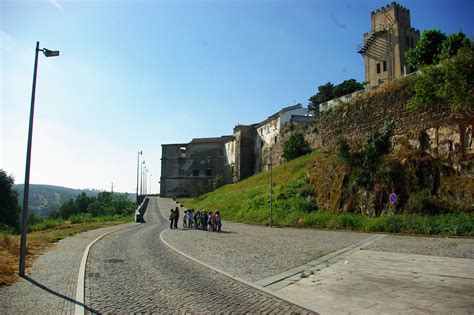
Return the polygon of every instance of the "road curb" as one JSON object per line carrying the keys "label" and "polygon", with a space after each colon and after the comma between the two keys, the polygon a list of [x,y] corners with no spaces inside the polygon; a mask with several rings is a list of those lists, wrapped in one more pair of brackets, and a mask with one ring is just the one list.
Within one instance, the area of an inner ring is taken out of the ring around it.
{"label": "road curb", "polygon": [[319,314],[316,310],[312,309],[311,306],[307,305],[303,303],[296,302],[288,299],[284,296],[278,293],[265,288],[243,279],[237,276],[218,269],[203,262],[179,250],[168,243],[163,237],[163,233],[171,229],[165,229],[160,234],[160,241],[168,247],[177,253],[197,263],[218,273],[226,277],[241,283],[250,287],[258,290],[294,305],[298,306],[312,312]]}
{"label": "road curb", "polygon": [[80,303],[76,303],[75,306],[74,313],[77,315],[81,315],[85,314],[85,308],[84,310],[85,303],[84,299],[85,295],[85,290],[84,286],[85,280],[85,273],[87,260],[91,247],[103,237],[115,232],[138,226],[140,223],[135,224],[135,225],[128,227],[117,228],[117,229],[107,232],[101,235],[91,242],[86,248],[82,257],[81,262],[79,269],[77,281],[75,300]]}

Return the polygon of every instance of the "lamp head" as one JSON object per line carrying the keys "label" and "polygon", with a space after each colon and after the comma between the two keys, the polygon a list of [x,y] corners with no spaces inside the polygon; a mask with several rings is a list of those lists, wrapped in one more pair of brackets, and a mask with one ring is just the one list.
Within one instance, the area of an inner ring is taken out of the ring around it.
{"label": "lamp head", "polygon": [[55,51],[49,50],[45,48],[44,47],[43,52],[46,57],[55,57],[59,56],[60,52],[59,51]]}

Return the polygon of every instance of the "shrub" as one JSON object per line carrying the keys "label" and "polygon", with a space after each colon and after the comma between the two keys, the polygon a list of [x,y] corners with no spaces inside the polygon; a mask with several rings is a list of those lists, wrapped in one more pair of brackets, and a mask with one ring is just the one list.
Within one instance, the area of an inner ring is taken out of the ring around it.
{"label": "shrub", "polygon": [[394,121],[391,119],[387,119],[382,129],[374,132],[364,141],[362,148],[359,152],[353,152],[350,148],[346,139],[341,137],[338,142],[338,147],[336,153],[338,159],[348,166],[350,167],[350,176],[352,180],[359,185],[365,186],[369,188],[373,185],[374,177],[381,162],[383,155],[388,153],[390,148],[390,138],[394,125]]}
{"label": "shrub", "polygon": [[295,133],[290,136],[290,138],[284,143],[283,150],[283,158],[287,161],[294,159],[298,157],[306,154],[310,152],[310,148],[308,143],[305,141],[304,136],[300,133]]}

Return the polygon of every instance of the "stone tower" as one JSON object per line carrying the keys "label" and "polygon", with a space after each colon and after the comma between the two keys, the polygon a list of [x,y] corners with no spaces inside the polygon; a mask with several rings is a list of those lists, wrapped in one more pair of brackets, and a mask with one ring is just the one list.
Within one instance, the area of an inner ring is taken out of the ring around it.
{"label": "stone tower", "polygon": [[371,12],[371,31],[364,34],[364,44],[358,47],[358,53],[364,56],[365,66],[365,80],[371,87],[379,85],[398,78],[411,72],[405,64],[404,52],[415,46],[420,36],[420,31],[411,27],[410,14],[410,10],[392,1],[392,3],[375,11]]}

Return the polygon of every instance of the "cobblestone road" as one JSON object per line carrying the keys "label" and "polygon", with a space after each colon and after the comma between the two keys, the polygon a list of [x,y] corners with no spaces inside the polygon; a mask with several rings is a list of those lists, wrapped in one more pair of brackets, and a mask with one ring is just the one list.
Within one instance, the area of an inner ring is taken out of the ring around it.
{"label": "cobblestone road", "polygon": [[86,274],[86,304],[96,311],[110,313],[153,312],[166,313],[175,312],[210,313],[282,313],[305,314],[309,312],[296,306],[232,280],[191,261],[174,252],[159,241],[159,233],[167,227],[167,222],[159,213],[157,198],[151,198],[145,217],[147,223],[135,228],[114,233],[105,237],[93,246],[89,256]]}

